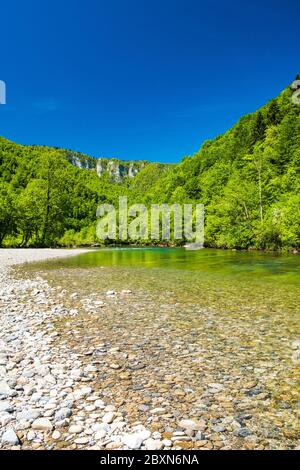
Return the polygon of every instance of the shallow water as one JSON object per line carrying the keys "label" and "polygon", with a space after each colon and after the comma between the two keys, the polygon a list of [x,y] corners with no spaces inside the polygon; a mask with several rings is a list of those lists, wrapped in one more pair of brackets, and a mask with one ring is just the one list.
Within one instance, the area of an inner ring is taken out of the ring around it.
{"label": "shallow water", "polygon": [[[181,416],[207,419],[207,433],[215,439],[214,447],[221,447],[220,442],[238,448],[246,444],[236,441],[230,419],[236,420],[251,430],[249,447],[293,447],[299,437],[299,350],[296,341],[299,337],[300,256],[212,250],[188,251],[184,249],[105,249],[70,258],[31,265],[28,270],[42,273],[52,285],[67,290],[62,299],[66,306],[78,308],[80,315],[68,321],[67,334],[69,343],[79,352],[93,347],[103,361],[99,384],[104,396],[123,402],[120,406],[131,419],[149,422],[161,432],[176,428],[176,423]],[[94,306],[88,314],[82,307],[84,298],[105,300],[105,308]],[[165,409],[165,418],[154,419],[150,410],[158,406]],[[223,424],[226,430],[221,436],[212,432],[214,424]],[[111,357],[104,348],[112,346],[121,349]],[[121,370],[111,370],[108,361],[117,361]],[[119,380],[120,371],[130,371],[128,380]],[[116,297],[107,298],[105,293],[109,289],[116,290]],[[57,328],[63,333],[66,329],[64,321],[57,323]],[[121,295],[122,289],[132,289],[132,295]],[[141,412],[140,405],[149,406],[149,412]],[[75,292],[80,295],[77,301],[69,297]],[[239,417],[243,413],[249,416],[245,422]],[[212,386],[219,383],[219,391]]]}

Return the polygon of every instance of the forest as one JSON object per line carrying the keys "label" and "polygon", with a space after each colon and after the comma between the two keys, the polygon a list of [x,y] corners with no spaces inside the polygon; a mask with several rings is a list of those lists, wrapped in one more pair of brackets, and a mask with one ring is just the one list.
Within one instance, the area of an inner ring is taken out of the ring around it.
{"label": "forest", "polygon": [[[166,165],[158,163],[147,163],[134,178],[125,178],[117,182],[110,179],[108,173],[98,176],[96,171],[79,167],[70,163],[70,150],[40,146],[23,146],[0,137],[0,246],[25,247],[88,246],[100,243],[96,235],[96,210],[99,204],[106,202],[117,206],[119,196],[127,194],[129,203],[139,202],[147,205],[165,203],[203,203],[205,207],[205,244],[209,247],[245,249],[284,250],[297,250],[300,246],[300,106],[292,101],[292,89],[288,86],[281,94],[254,113],[244,116],[226,133],[204,143],[196,154],[186,157],[178,164]],[[154,242],[149,240],[143,240],[144,245]],[[81,158],[81,154],[74,152],[77,157]],[[163,239],[154,243],[164,243]]]}

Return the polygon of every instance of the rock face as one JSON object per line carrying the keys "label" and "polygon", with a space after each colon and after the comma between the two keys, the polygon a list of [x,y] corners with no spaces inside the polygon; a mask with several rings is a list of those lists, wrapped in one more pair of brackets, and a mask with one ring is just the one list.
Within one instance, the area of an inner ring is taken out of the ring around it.
{"label": "rock face", "polygon": [[17,445],[19,442],[19,440],[16,434],[12,428],[6,430],[3,435],[2,438],[2,443],[4,444],[13,445]]}
{"label": "rock face", "polygon": [[67,160],[73,165],[81,169],[96,171],[97,175],[100,177],[107,175],[111,182],[120,183],[125,178],[134,178],[145,166],[149,162],[145,161],[124,161],[113,158],[114,159],[101,158],[97,159],[80,153],[67,151],[66,156]]}
{"label": "rock face", "polygon": [[133,178],[144,168],[147,163],[146,161],[127,162],[115,159],[109,159],[99,158],[96,165],[96,170],[99,177],[103,176],[107,174],[110,180],[116,182],[120,182],[125,178]]}

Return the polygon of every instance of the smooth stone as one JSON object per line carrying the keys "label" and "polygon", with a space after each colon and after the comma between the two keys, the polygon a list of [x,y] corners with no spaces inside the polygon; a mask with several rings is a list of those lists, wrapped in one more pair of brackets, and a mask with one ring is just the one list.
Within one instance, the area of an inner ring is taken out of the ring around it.
{"label": "smooth stone", "polygon": [[0,395],[9,397],[17,395],[16,394],[16,392],[10,388],[10,386],[5,382],[0,382]]}
{"label": "smooth stone", "polygon": [[152,433],[148,430],[143,430],[138,433],[138,434],[140,438],[141,438],[143,442],[144,441],[150,438],[151,434]]}
{"label": "smooth stone", "polygon": [[0,402],[0,412],[5,412],[10,413],[14,412],[15,409],[13,405],[6,401],[2,401],[4,402]]}
{"label": "smooth stone", "polygon": [[164,439],[163,438],[162,443],[165,447],[172,447],[173,443],[170,439]]}
{"label": "smooth stone", "polygon": [[74,425],[70,426],[70,427],[68,431],[71,434],[78,434],[82,432],[83,431],[83,427],[79,425]]}
{"label": "smooth stone", "polygon": [[142,440],[139,436],[139,434],[126,434],[122,436],[122,441],[124,445],[133,450],[135,449],[139,449],[141,446],[143,441]]}
{"label": "smooth stone", "polygon": [[61,437],[61,433],[59,431],[55,430],[52,434],[52,438],[55,440],[57,440]]}
{"label": "smooth stone", "polygon": [[19,439],[15,432],[11,427],[10,429],[6,430],[2,436],[2,438],[1,440],[3,444],[15,445],[19,444]]}
{"label": "smooth stone", "polygon": [[97,440],[102,440],[106,435],[107,434],[105,430],[103,429],[101,430],[100,430],[96,432],[94,437],[96,441]]}
{"label": "smooth stone", "polygon": [[251,431],[247,428],[246,427],[242,427],[242,428],[237,429],[234,433],[235,436],[238,437],[244,438],[247,437],[251,435]]}
{"label": "smooth stone", "polygon": [[111,422],[114,420],[115,416],[115,412],[108,412],[102,417],[102,421],[107,424],[113,423]]}
{"label": "smooth stone", "polygon": [[92,390],[92,388],[90,387],[85,387],[78,389],[74,391],[74,396],[75,400],[80,400],[78,399],[84,398],[91,394]]}
{"label": "smooth stone", "polygon": [[27,440],[30,441],[34,440],[36,436],[36,433],[34,431],[30,430],[27,434]]}
{"label": "smooth stone", "polygon": [[49,419],[45,418],[37,418],[32,424],[32,429],[36,430],[47,431],[52,430],[53,428],[53,426]]}
{"label": "smooth stone", "polygon": [[32,421],[37,419],[40,417],[41,413],[39,410],[33,409],[26,409],[28,410],[24,410],[20,413],[17,416],[18,419],[28,421]]}
{"label": "smooth stone", "polygon": [[55,421],[61,421],[65,419],[70,417],[72,414],[72,410],[69,408],[65,407],[58,410],[55,414]]}
{"label": "smooth stone", "polygon": [[212,429],[214,432],[221,433],[225,431],[225,428],[222,426],[216,425],[212,427]]}
{"label": "smooth stone", "polygon": [[195,431],[199,430],[200,429],[205,426],[205,422],[203,421],[196,421],[189,419],[182,419],[184,420],[180,420],[178,424],[180,428],[187,429],[191,429]]}
{"label": "smooth stone", "polygon": [[86,437],[80,437],[82,438],[78,438],[73,441],[77,444],[86,444],[90,442],[90,439]]}
{"label": "smooth stone", "polygon": [[115,291],[113,290],[108,290],[106,293],[107,296],[111,296],[115,295]]}
{"label": "smooth stone", "polygon": [[151,438],[148,438],[144,443],[146,447],[147,450],[158,450],[162,449],[163,445],[163,443],[162,441]]}

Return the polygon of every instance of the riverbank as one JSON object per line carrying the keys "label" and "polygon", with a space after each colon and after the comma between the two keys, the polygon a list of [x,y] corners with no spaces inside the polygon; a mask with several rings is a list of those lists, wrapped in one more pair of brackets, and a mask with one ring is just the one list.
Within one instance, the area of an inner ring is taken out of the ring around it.
{"label": "riverbank", "polygon": [[[296,311],[298,290],[289,284],[274,291],[274,280],[269,286],[260,279],[258,288],[249,278],[236,289],[237,277],[223,283],[225,261],[224,256],[209,264],[214,273],[217,265],[222,271],[222,277],[211,277],[208,265],[203,276],[197,277],[196,272],[172,270],[165,271],[167,252],[163,251],[163,270],[143,269],[152,265],[143,252],[128,252],[131,268],[115,262],[124,256],[123,250],[87,254],[87,265],[82,258],[51,262],[51,270],[43,264],[11,268],[19,263],[80,254],[83,250],[0,250],[0,311],[2,326],[0,337],[0,443],[3,449],[140,449],[295,449],[299,444],[296,378],[299,361],[300,344],[296,337],[297,325]],[[190,270],[193,261],[203,266],[193,253],[182,250]],[[89,263],[94,256],[101,258],[95,266]],[[155,266],[159,265],[158,252],[155,252]],[[197,256],[211,255],[203,250]],[[111,265],[105,266],[111,255]],[[169,255],[178,254],[172,250]]]}
{"label": "riverbank", "polygon": [[56,289],[51,287],[40,276],[31,279],[15,278],[11,267],[24,263],[81,254],[85,250],[4,250],[0,249],[0,308],[1,322],[0,345],[0,448],[17,450],[22,449],[85,449],[141,448],[161,448],[171,446],[172,442],[159,440],[139,422],[131,428],[113,403],[104,402],[99,394],[94,391],[93,384],[97,367],[91,365],[84,365],[81,359],[82,355],[71,350],[60,338],[54,327],[53,322],[62,316],[66,318],[78,314],[74,310],[66,308],[58,302]]}

